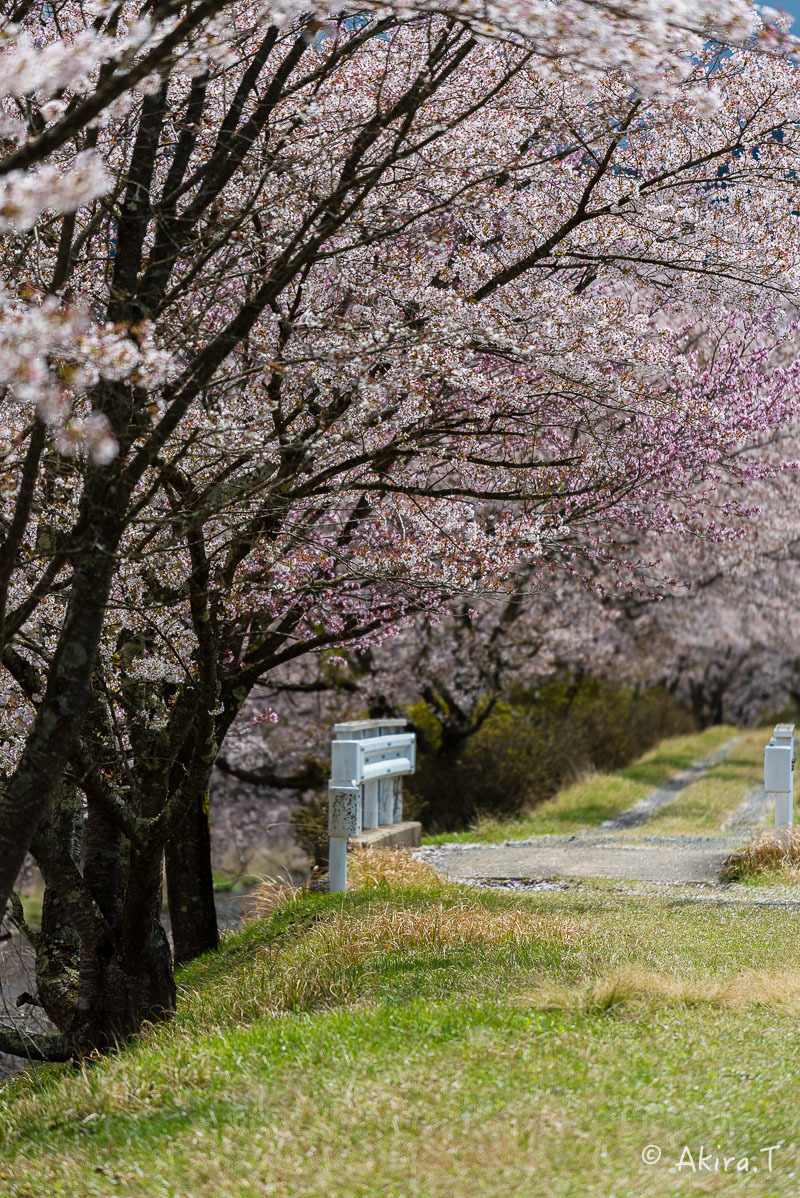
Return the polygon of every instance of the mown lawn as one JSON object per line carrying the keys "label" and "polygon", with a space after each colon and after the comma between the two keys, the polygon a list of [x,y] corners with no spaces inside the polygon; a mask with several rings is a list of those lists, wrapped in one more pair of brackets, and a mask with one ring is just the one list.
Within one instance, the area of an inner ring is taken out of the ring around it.
{"label": "mown lawn", "polygon": [[[605,820],[613,818],[699,760],[709,757],[715,750],[739,735],[734,727],[721,725],[690,735],[667,739],[625,768],[615,772],[590,774],[514,820],[483,819],[472,828],[460,833],[446,833],[424,838],[424,844],[471,842],[499,843],[507,839],[520,839],[543,834],[568,834],[598,825]],[[761,737],[761,752],[768,736],[762,729],[746,735]]]}
{"label": "mown lawn", "polygon": [[[444,1196],[575,1195],[793,1194],[800,1191],[800,1126],[796,1074],[800,1002],[797,915],[793,910],[708,906],[677,896],[612,892],[598,885],[544,893],[504,893],[443,884],[429,868],[396,864],[362,872],[362,888],[341,896],[303,894],[225,943],[221,952],[182,971],[179,1016],[115,1057],[74,1070],[54,1066],[0,1091],[0,1190],[11,1197],[128,1195],[132,1198],[255,1198],[262,1195]],[[658,1164],[645,1165],[641,1152],[653,1144],[663,1153]],[[707,1169],[697,1170],[701,1144]]]}

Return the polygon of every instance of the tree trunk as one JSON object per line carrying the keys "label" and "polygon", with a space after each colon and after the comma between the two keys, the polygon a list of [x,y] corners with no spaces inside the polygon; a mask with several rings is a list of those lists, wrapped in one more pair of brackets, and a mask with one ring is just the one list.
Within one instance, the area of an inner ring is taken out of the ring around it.
{"label": "tree trunk", "polygon": [[[102,630],[108,596],[116,562],[115,551],[122,525],[121,518],[115,519],[112,513],[105,521],[94,524],[92,538],[97,543],[93,551],[84,551],[74,572],[67,611],[47,679],[47,687],[26,740],[20,759],[0,794],[0,918],[3,913],[39,821],[55,789],[59,785],[81,729],[90,699],[93,663]],[[115,493],[110,484],[105,490],[95,475],[92,486],[87,485],[81,512],[91,511],[93,502],[100,511],[114,506]],[[119,509],[124,509],[126,497],[119,499]]]}
{"label": "tree trunk", "polygon": [[[52,825],[40,828],[32,850],[46,880],[41,932],[33,936],[37,966],[37,999],[62,1033],[56,1046],[57,1060],[115,1047],[138,1033],[144,1024],[159,1022],[174,1013],[176,997],[169,942],[160,921],[162,902],[161,846],[134,848],[118,855],[116,865],[109,861],[109,884],[100,893],[105,911],[77,866],[75,850],[78,829],[84,818],[80,803],[69,803],[75,789],[62,785]],[[87,839],[85,859],[92,874],[103,859],[104,831],[99,823]],[[118,902],[110,904],[116,889]]]}
{"label": "tree trunk", "polygon": [[208,790],[193,797],[191,806],[166,849],[166,866],[168,901],[176,964],[182,964],[218,947],[219,939],[211,864],[211,850]]}
{"label": "tree trunk", "polygon": [[124,954],[108,962],[102,977],[101,1001],[92,1013],[92,1023],[85,1033],[85,1039],[95,1048],[104,1049],[124,1042],[139,1033],[145,1023],[156,1023],[168,1018],[175,1012],[176,995],[169,942],[160,921],[155,920],[151,924],[144,942],[134,960]]}

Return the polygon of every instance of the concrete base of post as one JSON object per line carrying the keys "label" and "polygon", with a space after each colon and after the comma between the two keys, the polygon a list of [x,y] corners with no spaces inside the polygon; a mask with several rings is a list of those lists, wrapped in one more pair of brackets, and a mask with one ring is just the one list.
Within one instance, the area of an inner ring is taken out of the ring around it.
{"label": "concrete base of post", "polygon": [[348,842],[347,838],[336,837],[329,840],[329,889],[331,893],[345,892],[347,888],[347,856]]}
{"label": "concrete base of post", "polygon": [[367,831],[363,829],[361,833],[350,837],[349,843],[351,848],[359,847],[368,848],[408,848],[417,847],[421,844],[422,824],[416,821],[404,821],[397,824]]}

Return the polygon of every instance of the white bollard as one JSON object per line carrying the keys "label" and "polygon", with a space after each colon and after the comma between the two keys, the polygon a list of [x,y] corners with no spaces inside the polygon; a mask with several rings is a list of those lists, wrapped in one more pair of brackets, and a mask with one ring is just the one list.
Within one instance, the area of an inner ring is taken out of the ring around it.
{"label": "white bollard", "polygon": [[794,725],[776,725],[771,739],[764,752],[764,788],[775,804],[775,827],[779,829],[793,827],[793,777],[794,755]]}

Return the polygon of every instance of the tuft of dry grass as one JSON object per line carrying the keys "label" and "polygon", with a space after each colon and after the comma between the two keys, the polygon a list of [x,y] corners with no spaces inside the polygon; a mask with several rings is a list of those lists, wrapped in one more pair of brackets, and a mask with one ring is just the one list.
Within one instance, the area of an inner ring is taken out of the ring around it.
{"label": "tuft of dry grass", "polygon": [[756,840],[742,850],[734,853],[727,859],[720,874],[721,880],[730,882],[770,874],[780,874],[785,876],[787,880],[797,881],[800,877],[800,828],[793,827],[763,834]]}
{"label": "tuft of dry grass", "polygon": [[[348,854],[348,890],[372,890],[382,885],[412,887],[429,890],[440,890],[446,886],[446,881],[432,866],[414,858],[409,851],[401,848],[381,848],[359,847]],[[245,924],[251,924],[266,918],[276,910],[294,900],[304,890],[327,890],[327,874],[314,874],[301,889],[281,877],[265,877],[255,890],[241,897]]]}
{"label": "tuft of dry grass", "polygon": [[294,900],[300,894],[300,889],[284,879],[273,877],[263,879],[255,890],[242,896],[242,908],[244,924],[249,925],[265,918],[277,909]]}
{"label": "tuft of dry grass", "polygon": [[576,987],[557,986],[545,983],[525,995],[523,1002],[541,1010],[568,1010],[584,1013],[610,1012],[628,1008],[637,1014],[642,1008],[663,1007],[685,1008],[703,1006],[739,1011],[755,1007],[769,1008],[791,1017],[800,1013],[800,971],[772,973],[749,971],[731,977],[716,979],[686,979],[632,967],[625,967]]}
{"label": "tuft of dry grass", "polygon": [[416,887],[427,889],[441,889],[445,884],[445,879],[429,864],[417,859],[407,850],[400,848],[380,848],[360,847],[353,850],[348,857],[348,889],[372,889],[384,884],[394,886]]}
{"label": "tuft of dry grass", "polygon": [[361,916],[338,912],[317,924],[308,937],[318,937],[320,952],[333,952],[340,958],[360,959],[378,952],[420,949],[463,948],[471,946],[511,944],[531,940],[540,943],[576,944],[584,935],[573,921],[540,915],[528,910],[515,909],[490,911],[478,903],[463,902],[456,905],[436,904],[426,908],[378,907]]}

